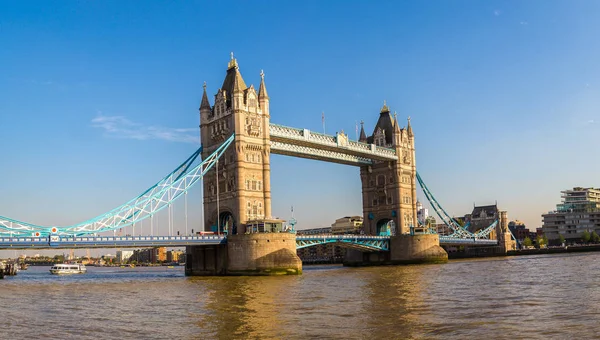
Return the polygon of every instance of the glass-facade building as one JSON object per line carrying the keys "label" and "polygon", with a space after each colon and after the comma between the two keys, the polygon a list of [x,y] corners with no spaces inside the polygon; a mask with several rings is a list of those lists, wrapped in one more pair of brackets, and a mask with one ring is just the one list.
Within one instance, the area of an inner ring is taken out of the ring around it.
{"label": "glass-facade building", "polygon": [[549,240],[555,240],[559,239],[561,234],[567,241],[574,242],[579,241],[582,237],[584,231],[600,233],[600,189],[594,188],[588,188],[576,187],[571,190],[566,190],[561,192],[562,203],[556,205],[556,210],[542,215],[543,221],[543,231]]}

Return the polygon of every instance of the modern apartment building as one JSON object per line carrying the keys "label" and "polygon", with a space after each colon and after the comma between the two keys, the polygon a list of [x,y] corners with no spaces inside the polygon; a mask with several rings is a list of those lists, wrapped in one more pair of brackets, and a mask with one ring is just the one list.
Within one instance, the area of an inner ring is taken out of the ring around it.
{"label": "modern apartment building", "polygon": [[576,187],[571,190],[566,190],[561,192],[562,203],[556,205],[556,210],[542,215],[543,221],[542,231],[550,241],[557,240],[561,234],[565,240],[573,242],[581,240],[584,231],[600,233],[600,189],[594,188],[588,188]]}

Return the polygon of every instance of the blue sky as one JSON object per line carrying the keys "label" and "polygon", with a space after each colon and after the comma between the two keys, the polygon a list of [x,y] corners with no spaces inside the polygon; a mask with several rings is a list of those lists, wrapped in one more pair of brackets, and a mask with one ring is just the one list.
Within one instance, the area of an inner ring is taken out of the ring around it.
{"label": "blue sky", "polygon": [[[404,122],[409,115],[416,135],[417,167],[426,183],[450,214],[468,214],[475,204],[497,203],[510,214],[508,218],[524,220],[530,229],[541,225],[541,214],[553,208],[560,199],[560,190],[576,186],[600,186],[596,172],[600,164],[596,145],[600,121],[599,20],[600,1],[415,1],[191,2],[168,2],[76,1],[0,2],[0,156],[0,215],[45,225],[67,225],[98,215],[130,199],[168,173],[198,147],[198,109],[204,80],[212,96],[223,82],[230,51],[234,52],[246,83],[258,86],[262,68],[271,100],[271,122],[321,131],[321,111],[325,112],[327,133],[344,130],[354,136],[355,124],[364,119],[367,132],[373,129],[384,99]],[[292,204],[301,228],[324,226],[345,215],[361,213],[361,187],[357,168],[281,156],[272,156],[273,214],[287,219]]]}

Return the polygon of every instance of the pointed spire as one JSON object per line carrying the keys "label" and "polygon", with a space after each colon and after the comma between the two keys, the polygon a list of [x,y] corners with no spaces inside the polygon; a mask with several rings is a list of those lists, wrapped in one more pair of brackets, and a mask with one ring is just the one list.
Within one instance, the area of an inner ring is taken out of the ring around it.
{"label": "pointed spire", "polygon": [[394,112],[394,133],[396,134],[400,134],[400,129],[399,124],[397,118],[397,114],[398,113]]}
{"label": "pointed spire", "polygon": [[264,73],[262,69],[260,74],[261,78],[261,83],[260,83],[258,95],[259,99],[269,99],[264,80]]}
{"label": "pointed spire", "polygon": [[200,110],[206,109],[210,110],[211,108],[208,98],[206,89],[207,87],[206,82],[204,82],[203,87],[203,94],[201,102]]}
{"label": "pointed spire", "polygon": [[236,59],[234,58],[234,54],[232,51],[230,54],[231,58],[228,64],[228,69],[235,68],[237,68],[238,67]]}
{"label": "pointed spire", "polygon": [[409,115],[408,120],[407,131],[410,138],[411,136],[412,138],[413,134],[412,128],[410,122],[411,119]]}
{"label": "pointed spire", "polygon": [[226,91],[227,99],[229,102],[231,99],[231,94],[235,92],[243,92],[247,87],[242,77],[236,60],[233,56],[233,51],[231,54],[231,59],[228,64],[227,73],[222,86],[221,89]]}
{"label": "pointed spire", "polygon": [[367,138],[364,129],[364,121],[361,120],[361,128],[359,140],[361,142],[366,142],[367,140]]}
{"label": "pointed spire", "polygon": [[389,108],[386,103],[386,100],[384,100],[384,103],[382,108],[381,109],[380,113],[388,113],[390,112]]}

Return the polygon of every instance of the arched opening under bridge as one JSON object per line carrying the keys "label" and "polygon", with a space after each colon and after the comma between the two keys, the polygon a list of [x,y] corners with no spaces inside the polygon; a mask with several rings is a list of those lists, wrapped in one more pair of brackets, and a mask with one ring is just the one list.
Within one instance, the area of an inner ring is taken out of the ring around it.
{"label": "arched opening under bridge", "polygon": [[377,222],[377,226],[376,235],[381,236],[392,236],[396,235],[396,227],[395,222],[391,219],[389,219],[385,218],[387,219],[382,219]]}

